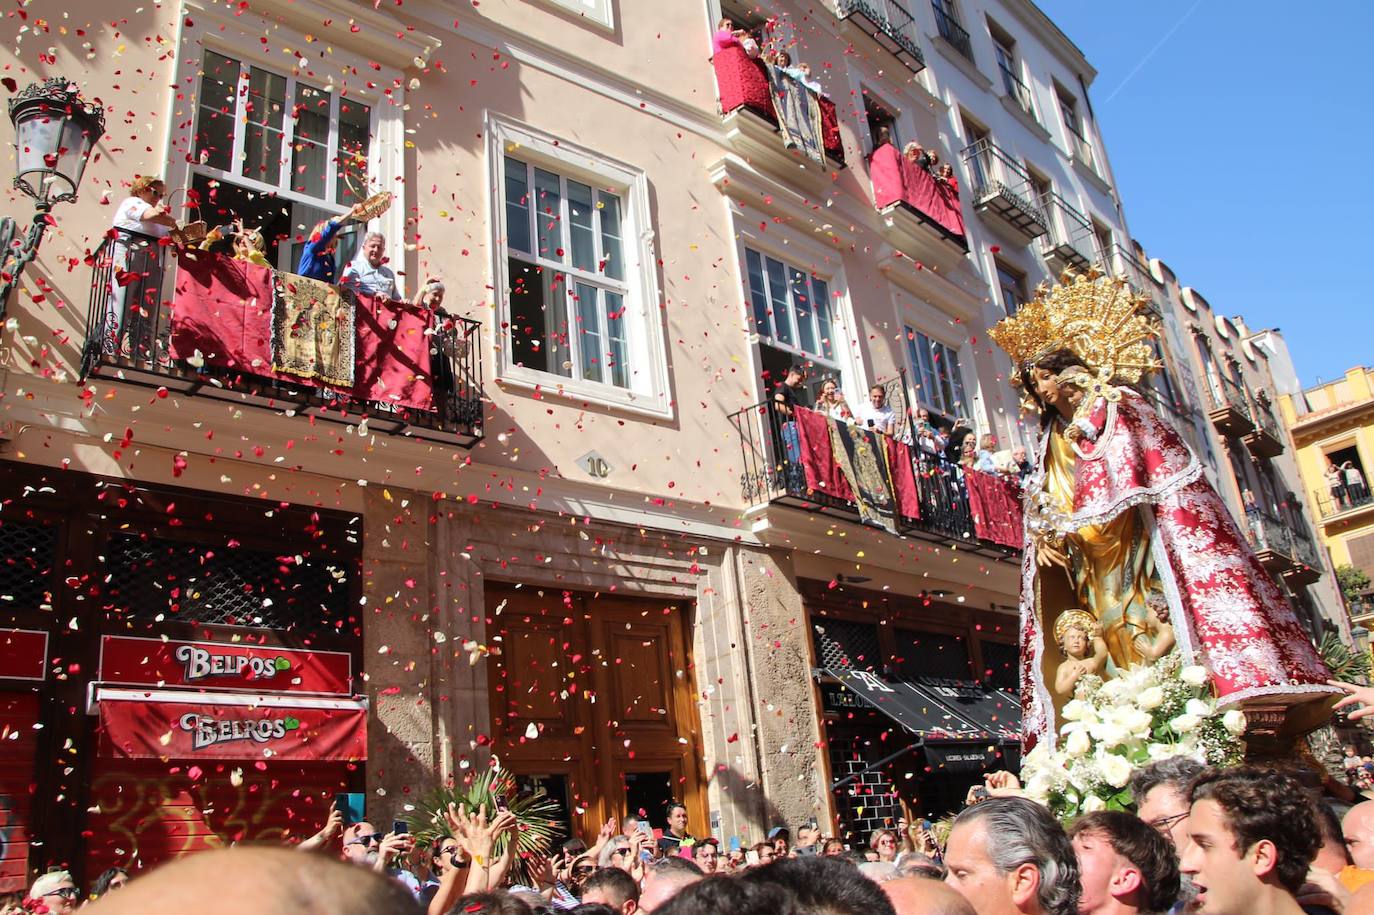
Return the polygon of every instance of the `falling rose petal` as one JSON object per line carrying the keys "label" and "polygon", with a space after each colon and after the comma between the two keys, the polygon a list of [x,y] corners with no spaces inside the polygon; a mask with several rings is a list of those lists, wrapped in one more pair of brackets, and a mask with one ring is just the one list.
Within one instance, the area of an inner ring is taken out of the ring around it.
{"label": "falling rose petal", "polygon": [[539,735],[539,731],[537,726],[534,722],[530,722],[525,731],[525,738],[529,740],[536,739]]}

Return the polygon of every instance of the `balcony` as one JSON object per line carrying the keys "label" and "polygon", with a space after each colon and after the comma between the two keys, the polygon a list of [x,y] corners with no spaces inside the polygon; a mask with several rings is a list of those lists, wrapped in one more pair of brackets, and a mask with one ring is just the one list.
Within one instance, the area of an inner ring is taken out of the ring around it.
{"label": "balcony", "polygon": [[1286,577],[1290,584],[1302,586],[1313,584],[1319,580],[1323,571],[1321,551],[1302,520],[1290,527],[1291,541],[1295,550],[1294,556],[1295,564]]}
{"label": "balcony", "polygon": [[1257,396],[1252,414],[1255,424],[1251,432],[1243,436],[1243,440],[1250,452],[1257,457],[1273,458],[1284,452],[1284,435],[1278,424],[1268,403]]}
{"label": "balcony", "polygon": [[[113,229],[89,259],[93,269],[81,375],[254,407],[366,428],[372,431],[471,448],[483,435],[481,323],[400,303],[343,294],[355,332],[345,345],[353,347],[352,382],[301,377],[276,368],[280,350],[273,338],[274,315],[282,305],[272,271],[202,250],[181,264],[157,238]],[[282,288],[290,286],[290,274],[279,274]],[[171,301],[162,296],[165,289],[176,289]]]}
{"label": "balcony", "polygon": [[1048,219],[1049,232],[1041,238],[1042,251],[1047,263],[1055,273],[1068,269],[1083,270],[1091,264],[1093,248],[1093,231],[1091,221],[1057,193],[1051,192],[1042,196],[1038,202]]}
{"label": "balcony", "polygon": [[1321,493],[1313,492],[1313,502],[1317,507],[1318,515],[1324,525],[1338,521],[1344,522],[1374,510],[1374,497],[1366,486],[1352,487],[1343,485],[1333,492]]}
{"label": "balcony", "polygon": [[1248,539],[1262,565],[1276,577],[1292,572],[1298,564],[1292,532],[1279,518],[1255,509],[1246,513]]}
{"label": "balcony", "polygon": [[1252,431],[1254,425],[1245,393],[1237,383],[1229,379],[1208,376],[1208,415],[1212,422],[1223,435],[1234,436],[1242,436]]}
{"label": "balcony", "polygon": [[886,143],[874,150],[870,160],[870,172],[875,207],[882,215],[894,245],[916,260],[928,259],[946,266],[953,259],[962,258],[968,251],[965,223],[956,182],[948,184],[938,181],[925,169],[900,153],[894,144]]}
{"label": "balcony", "polygon": [[1162,289],[1154,279],[1148,265],[1132,251],[1117,243],[1113,243],[1105,250],[1098,250],[1097,258],[1106,272],[1125,279],[1136,294],[1147,299],[1155,316],[1163,316],[1158,303],[1162,297]]}
{"label": "balcony", "polygon": [[968,61],[974,64],[974,58],[969,34],[953,16],[945,12],[937,2],[932,4],[939,36]]}
{"label": "balcony", "polygon": [[925,68],[925,61],[917,40],[918,31],[914,19],[905,8],[893,0],[837,0],[837,20],[855,22],[878,44],[894,56],[913,73],[918,73]]}
{"label": "balcony", "polygon": [[1011,100],[1013,112],[1027,119],[1036,126],[1040,126],[1033,104],[1031,91],[1017,75],[1005,64],[999,62],[999,69],[1006,97]]}
{"label": "balcony", "polygon": [[[846,167],[835,102],[825,96],[793,83],[759,59],[749,57],[739,44],[720,49],[711,60],[717,80],[722,121],[731,144],[757,167],[766,167],[789,180],[806,179],[818,187],[832,183],[832,170]],[[812,121],[804,115],[812,100],[819,110],[820,136],[816,137]],[[775,100],[789,100],[807,105],[784,104],[784,116],[781,122]],[[783,92],[782,86],[800,89],[802,94]]]}
{"label": "balcony", "polygon": [[1049,222],[1045,213],[1036,202],[1036,196],[1028,174],[1013,158],[984,137],[963,150],[962,155],[969,179],[971,196],[975,209],[1027,242],[1049,233]]}
{"label": "balcony", "polygon": [[[919,448],[898,447],[887,435],[876,436],[887,446],[894,489],[907,479],[911,488],[907,498],[894,493],[894,527],[898,535],[956,544],[1000,559],[1020,553],[1020,493],[997,477],[963,469]],[[839,517],[858,524],[867,523],[850,489],[834,463],[828,438],[809,438],[806,429],[798,430],[799,425],[826,427],[824,418],[805,410],[802,423],[785,416],[776,402],[769,400],[736,412],[730,416],[740,437],[742,462],[741,483],[743,499],[750,505],[785,505],[810,513]],[[989,496],[1002,499],[1000,510],[988,511]],[[819,467],[817,461],[832,461],[830,467]]]}

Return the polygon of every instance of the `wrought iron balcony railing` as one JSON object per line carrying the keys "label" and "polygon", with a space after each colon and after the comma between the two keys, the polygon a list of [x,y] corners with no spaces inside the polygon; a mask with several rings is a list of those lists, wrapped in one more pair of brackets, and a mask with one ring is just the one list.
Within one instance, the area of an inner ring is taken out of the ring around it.
{"label": "wrought iron balcony railing", "polygon": [[1048,221],[1049,232],[1041,238],[1042,250],[1047,259],[1057,263],[1059,267],[1085,268],[1091,263],[1093,252],[1093,228],[1090,220],[1055,191],[1040,196],[1038,202]]}
{"label": "wrought iron balcony railing", "polygon": [[1004,64],[998,64],[1004,88],[1008,96],[1013,99],[1019,109],[1032,119],[1038,120],[1034,109],[1031,91],[1017,75],[1008,67]]}
{"label": "wrought iron balcony railing", "polygon": [[1327,493],[1313,492],[1313,502],[1317,507],[1319,517],[1326,519],[1374,504],[1374,494],[1371,493],[1367,484],[1357,485],[1348,485],[1342,484]]}
{"label": "wrought iron balcony railing", "polygon": [[972,198],[976,209],[997,217],[1029,241],[1049,233],[1049,220],[1037,201],[1037,195],[1028,174],[1018,162],[988,138],[981,138],[961,152],[967,169]]}
{"label": "wrought iron balcony railing", "polygon": [[873,39],[895,56],[913,73],[918,73],[925,68],[925,61],[917,39],[918,31],[914,19],[905,7],[896,0],[837,0],[837,17],[843,19],[862,20]]}
{"label": "wrought iron balcony railing", "polygon": [[970,62],[974,62],[970,36],[954,16],[942,9],[939,3],[932,3],[939,35],[966,59]]}
{"label": "wrought iron balcony railing", "polygon": [[[173,354],[174,301],[163,296],[175,287],[176,260],[166,255],[171,248],[154,237],[114,228],[88,259],[92,269],[86,336],[81,365],[81,378],[95,376],[192,395],[247,404],[279,412],[289,411],[353,425],[366,420],[371,430],[470,447],[480,439],[483,433],[481,323],[438,311],[428,318],[428,366],[397,365],[402,374],[427,371],[432,395],[429,409],[361,399],[354,393],[321,387],[277,373],[269,362],[244,369],[215,367],[215,358],[179,358]],[[271,306],[244,303],[238,313],[222,315],[226,326],[241,325],[242,335],[270,341]],[[385,370],[390,359],[405,359],[400,353],[377,357]],[[196,254],[207,258],[223,256],[204,251]]]}

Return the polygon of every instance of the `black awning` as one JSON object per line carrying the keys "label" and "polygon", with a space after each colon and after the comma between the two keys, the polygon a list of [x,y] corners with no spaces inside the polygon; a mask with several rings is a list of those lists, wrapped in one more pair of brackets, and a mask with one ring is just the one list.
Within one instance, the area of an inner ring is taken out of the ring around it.
{"label": "black awning", "polygon": [[845,688],[860,698],[868,705],[885,714],[914,735],[922,738],[943,741],[974,741],[987,739],[988,731],[974,724],[926,691],[911,683],[900,681],[889,681],[871,672],[840,669],[827,669],[825,673],[841,682]]}
{"label": "black awning", "polygon": [[919,678],[911,685],[913,689],[928,696],[930,702],[946,708],[975,727],[982,736],[989,736],[1001,741],[1018,741],[1020,736],[1021,712],[1019,700],[1006,691],[972,681],[929,678]]}

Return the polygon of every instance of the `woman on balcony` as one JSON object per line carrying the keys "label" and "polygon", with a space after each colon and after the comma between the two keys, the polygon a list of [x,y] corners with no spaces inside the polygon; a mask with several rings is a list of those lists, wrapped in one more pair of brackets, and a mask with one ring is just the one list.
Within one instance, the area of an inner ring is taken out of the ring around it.
{"label": "woman on balcony", "polygon": [[1362,474],[1352,461],[1347,460],[1342,464],[1343,476],[1349,502],[1353,506],[1368,500],[1369,494]]}
{"label": "woman on balcony", "polygon": [[835,420],[845,422],[854,420],[853,414],[848,405],[835,380],[827,379],[823,383],[816,401],[816,410]]}
{"label": "woman on balcony", "polygon": [[105,330],[102,348],[107,355],[131,356],[136,349],[145,359],[151,351],[152,335],[148,319],[157,313],[162,281],[161,247],[156,240],[166,237],[179,225],[163,201],[166,195],[166,184],[154,175],[137,176],[130,189],[131,194],[116,207],[112,222],[115,235],[111,249],[110,295],[106,307]]}
{"label": "woman on balcony", "polygon": [[1341,511],[1348,507],[1344,473],[1342,469],[1337,467],[1332,461],[1328,460],[1324,477],[1335,511]]}

